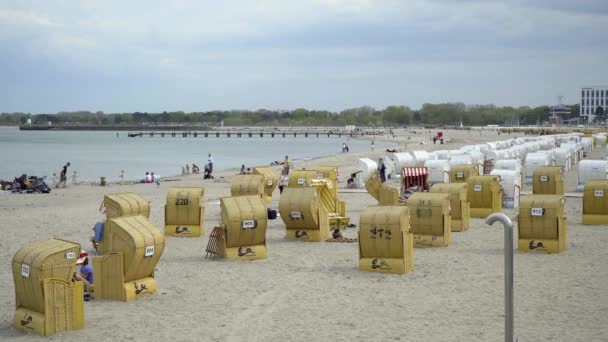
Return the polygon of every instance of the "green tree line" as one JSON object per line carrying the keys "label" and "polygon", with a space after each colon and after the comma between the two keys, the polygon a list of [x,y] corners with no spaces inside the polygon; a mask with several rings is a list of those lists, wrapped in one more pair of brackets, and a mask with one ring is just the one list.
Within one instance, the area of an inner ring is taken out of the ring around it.
{"label": "green tree line", "polygon": [[[347,109],[337,112],[318,110],[309,110],[301,108],[289,111],[259,109],[255,111],[242,110],[195,112],[186,113],[182,111],[155,113],[140,112],[107,114],[101,111],[95,112],[86,111],[62,112],[52,114],[0,113],[0,125],[24,125],[30,118],[35,125],[46,125],[49,121],[54,125],[168,125],[175,124],[218,125],[223,121],[225,126],[342,126],[346,125],[369,126],[444,125],[480,125],[496,124],[501,125],[511,125],[518,123],[522,125],[541,124],[548,121],[549,107],[545,106],[533,107],[500,107],[492,105],[478,105],[468,106],[462,103],[449,103],[435,104],[425,103],[418,111],[406,106],[389,106],[383,109],[377,109],[367,106]],[[565,119],[579,116],[579,105],[572,105],[570,116]]]}

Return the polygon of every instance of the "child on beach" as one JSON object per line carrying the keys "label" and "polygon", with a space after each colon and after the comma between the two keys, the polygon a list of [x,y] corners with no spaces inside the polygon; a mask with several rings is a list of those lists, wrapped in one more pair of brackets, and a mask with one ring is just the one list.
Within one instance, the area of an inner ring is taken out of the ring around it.
{"label": "child on beach", "polygon": [[78,181],[78,174],[76,170],[73,173],[71,180],[71,183],[74,185],[76,185]]}

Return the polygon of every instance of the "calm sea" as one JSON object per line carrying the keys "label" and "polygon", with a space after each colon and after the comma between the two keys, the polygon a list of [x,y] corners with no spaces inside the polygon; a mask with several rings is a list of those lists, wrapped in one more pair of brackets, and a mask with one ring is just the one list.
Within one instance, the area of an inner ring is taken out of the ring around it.
{"label": "calm sea", "polygon": [[[247,166],[267,165],[276,160],[281,162],[286,154],[293,160],[302,160],[334,154],[341,151],[343,142],[347,142],[352,153],[371,149],[369,141],[344,138],[288,137],[263,138],[235,137],[200,137],[128,138],[126,132],[121,132],[118,138],[114,132],[80,131],[20,131],[16,128],[0,127],[0,179],[9,180],[22,174],[50,177],[55,172],[58,176],[63,165],[68,161],[72,164],[68,172],[68,180],[74,170],[78,171],[80,181],[98,181],[100,176],[105,176],[110,181],[120,180],[121,169],[125,171],[125,178],[132,180],[143,178],[147,171],[166,176],[181,174],[182,165],[195,163],[202,169],[207,160],[208,153],[212,154],[214,161],[214,170],[238,169],[243,163]],[[376,141],[376,148],[380,149],[394,145]]]}

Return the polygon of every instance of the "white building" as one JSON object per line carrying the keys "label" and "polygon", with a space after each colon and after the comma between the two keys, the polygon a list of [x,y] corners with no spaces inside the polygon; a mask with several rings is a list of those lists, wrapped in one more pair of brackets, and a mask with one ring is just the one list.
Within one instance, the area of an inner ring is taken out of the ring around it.
{"label": "white building", "polygon": [[592,86],[590,87],[583,87],[581,91],[580,115],[586,123],[592,123],[595,116],[595,113],[598,107],[602,107],[605,113],[608,109],[608,86]]}

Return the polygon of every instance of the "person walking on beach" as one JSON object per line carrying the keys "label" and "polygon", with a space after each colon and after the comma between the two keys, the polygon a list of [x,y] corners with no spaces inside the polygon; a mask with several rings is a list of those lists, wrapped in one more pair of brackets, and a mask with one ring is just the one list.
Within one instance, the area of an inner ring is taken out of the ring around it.
{"label": "person walking on beach", "polygon": [[284,168],[280,176],[278,186],[280,193],[281,195],[282,193],[284,188],[287,187],[288,183],[288,176],[285,172],[285,170]]}
{"label": "person walking on beach", "polygon": [[371,150],[373,153],[374,149],[375,143],[373,139],[372,138],[371,145]]}
{"label": "person walking on beach", "polygon": [[210,153],[208,155],[208,159],[209,173],[211,174],[213,171],[213,159]]}
{"label": "person walking on beach", "polygon": [[286,154],[285,159],[285,161],[283,163],[284,166],[283,171],[286,175],[289,175],[290,170],[292,166],[292,163],[288,156]]}
{"label": "person walking on beach", "polygon": [[67,162],[63,167],[61,172],[60,175],[60,181],[57,183],[56,188],[60,188],[59,187],[63,182],[63,188],[67,187],[67,170],[70,165],[71,165],[70,162]]}

